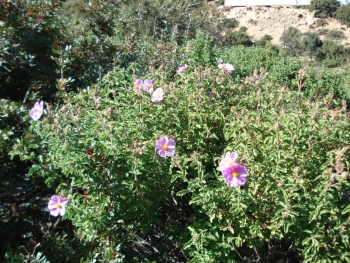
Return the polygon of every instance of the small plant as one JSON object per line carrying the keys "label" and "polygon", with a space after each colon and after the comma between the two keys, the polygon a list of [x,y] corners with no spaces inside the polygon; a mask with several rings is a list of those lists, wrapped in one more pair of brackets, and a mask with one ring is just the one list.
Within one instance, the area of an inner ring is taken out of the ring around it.
{"label": "small plant", "polygon": [[316,20],[316,26],[319,27],[323,27],[328,24],[328,23],[325,18],[320,18]]}
{"label": "small plant", "polygon": [[239,28],[239,31],[242,32],[247,32],[248,28],[244,26],[243,26]]}
{"label": "small plant", "polygon": [[225,18],[221,20],[218,26],[219,26],[220,30],[234,29],[235,28],[239,26],[239,21],[237,19],[233,18]]}
{"label": "small plant", "polygon": [[317,29],[317,34],[321,36],[326,35],[327,35],[327,34],[329,30],[330,29],[323,28],[318,30]]}
{"label": "small plant", "polygon": [[251,19],[249,19],[248,22],[249,23],[253,25],[257,25],[258,23],[258,21]]}
{"label": "small plant", "polygon": [[345,38],[345,36],[344,32],[343,32],[339,30],[330,30],[327,35],[327,38],[331,40],[337,40],[339,41]]}

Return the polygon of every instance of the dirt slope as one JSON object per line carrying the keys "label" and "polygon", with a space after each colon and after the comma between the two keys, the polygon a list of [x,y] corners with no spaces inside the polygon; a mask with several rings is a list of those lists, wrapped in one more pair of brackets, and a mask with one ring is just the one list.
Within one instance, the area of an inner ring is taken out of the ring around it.
{"label": "dirt slope", "polygon": [[[309,31],[314,32],[322,28],[330,30],[339,30],[344,32],[346,38],[338,42],[346,46],[350,46],[350,28],[348,28],[344,25],[340,24],[336,19],[327,18],[326,20],[328,24],[322,27],[318,27],[316,22],[319,18],[314,18],[312,13],[304,9],[297,9],[285,7],[279,7],[237,7],[223,8],[221,7],[226,17],[231,18],[235,18],[240,22],[239,27],[244,26],[248,28],[247,33],[255,40],[260,39],[263,35],[268,34],[273,37],[272,43],[281,47],[284,44],[279,40],[285,30],[292,26],[299,29],[300,31],[304,33]],[[323,35],[320,39],[324,39]]]}

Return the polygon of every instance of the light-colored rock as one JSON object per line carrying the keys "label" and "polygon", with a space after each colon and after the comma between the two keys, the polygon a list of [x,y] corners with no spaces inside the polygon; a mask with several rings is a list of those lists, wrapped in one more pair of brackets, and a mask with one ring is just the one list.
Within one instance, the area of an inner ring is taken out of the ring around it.
{"label": "light-colored rock", "polygon": [[306,23],[306,25],[310,26],[311,25],[315,23],[315,21],[311,19],[312,20],[307,20]]}

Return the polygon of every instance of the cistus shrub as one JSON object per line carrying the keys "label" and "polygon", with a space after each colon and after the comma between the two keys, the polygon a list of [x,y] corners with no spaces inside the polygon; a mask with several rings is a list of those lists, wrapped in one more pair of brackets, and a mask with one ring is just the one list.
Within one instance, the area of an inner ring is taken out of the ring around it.
{"label": "cistus shrub", "polygon": [[[238,83],[233,77],[240,64],[236,64],[232,73],[219,69],[218,65],[204,67],[188,64],[185,70],[168,80],[168,73],[161,69],[144,76],[134,76],[134,66],[126,70],[116,68],[103,77],[101,83],[76,94],[61,94],[62,100],[58,105],[47,105],[40,120],[32,120],[27,135],[14,147],[13,154],[32,162],[30,176],[42,176],[48,185],[56,187],[58,195],[69,199],[63,218],[72,220],[78,237],[86,241],[92,240],[100,244],[93,249],[97,259],[130,261],[137,251],[139,257],[158,262],[222,262],[246,262],[253,261],[274,262],[293,259],[305,262],[344,262],[350,260],[349,243],[350,206],[349,202],[350,124],[346,106],[329,94],[318,99],[305,92],[308,77],[306,69],[297,70],[292,86],[280,86],[270,81],[264,68],[250,73],[260,77],[259,81],[252,83],[248,81]],[[233,159],[238,170],[222,171],[223,157]],[[230,174],[241,182],[230,184]],[[143,85],[151,79],[153,90]],[[154,93],[161,88],[162,92],[152,99]]]}

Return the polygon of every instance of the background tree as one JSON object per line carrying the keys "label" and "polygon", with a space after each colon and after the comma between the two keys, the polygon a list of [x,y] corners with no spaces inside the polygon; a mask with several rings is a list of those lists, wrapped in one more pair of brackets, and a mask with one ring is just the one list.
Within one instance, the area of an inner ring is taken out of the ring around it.
{"label": "background tree", "polygon": [[315,17],[322,18],[331,17],[335,17],[335,14],[340,5],[339,1],[335,0],[313,0],[311,3],[310,7],[310,11],[316,11],[315,13]]}
{"label": "background tree", "polygon": [[308,32],[303,39],[303,44],[306,50],[306,53],[311,57],[317,57],[321,56],[321,52],[322,44],[323,44],[321,40],[318,35],[319,34]]}
{"label": "background tree", "polygon": [[337,19],[343,24],[348,26],[349,28],[350,24],[350,4],[346,4],[348,5],[344,5],[337,9],[336,16]]}
{"label": "background tree", "polygon": [[226,34],[223,41],[224,45],[225,46],[240,45],[247,46],[251,46],[253,43],[250,36],[245,32],[239,31],[233,31],[235,32],[230,32]]}
{"label": "background tree", "polygon": [[302,49],[302,42],[301,44],[302,35],[301,31],[298,29],[293,27],[289,27],[283,34],[280,40],[283,44],[284,47],[289,54],[293,56],[297,56],[301,54],[303,52]]}
{"label": "background tree", "polygon": [[265,35],[261,37],[258,41],[255,42],[255,45],[262,47],[266,47],[267,44],[270,44],[271,46],[271,40],[272,42],[273,38],[271,35],[265,34]]}

